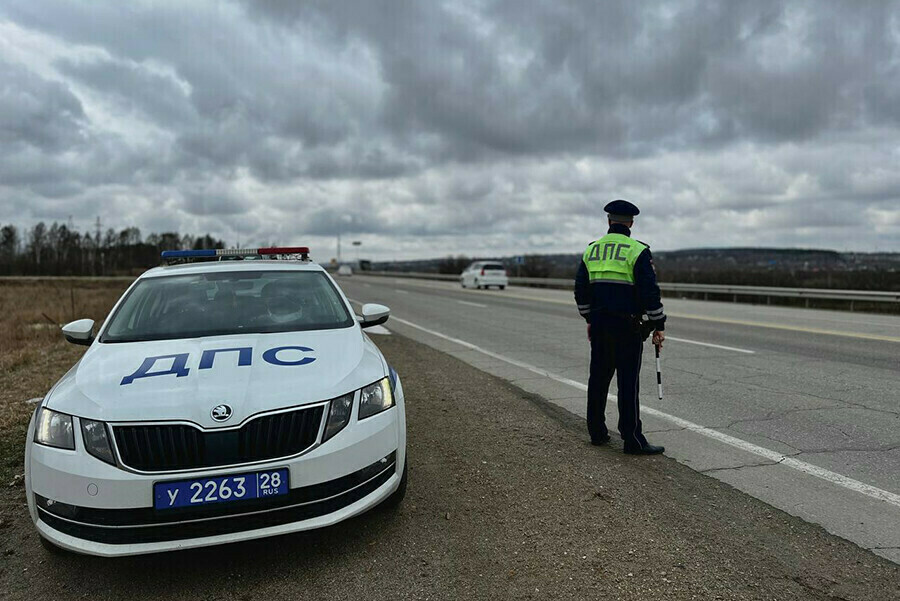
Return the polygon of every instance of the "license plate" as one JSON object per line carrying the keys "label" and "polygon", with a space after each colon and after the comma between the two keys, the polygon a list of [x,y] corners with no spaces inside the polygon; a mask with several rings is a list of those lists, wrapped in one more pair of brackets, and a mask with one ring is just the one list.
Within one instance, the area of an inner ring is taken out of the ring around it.
{"label": "license plate", "polygon": [[154,506],[157,510],[196,506],[261,498],[265,498],[287,494],[289,489],[287,469],[265,471],[189,480],[156,483],[154,487]]}

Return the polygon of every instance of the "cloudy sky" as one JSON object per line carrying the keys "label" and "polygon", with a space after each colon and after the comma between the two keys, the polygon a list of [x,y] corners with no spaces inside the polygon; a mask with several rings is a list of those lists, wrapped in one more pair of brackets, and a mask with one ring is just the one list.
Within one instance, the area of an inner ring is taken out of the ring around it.
{"label": "cloudy sky", "polygon": [[100,216],[105,227],[214,234],[231,243],[309,243],[320,260],[333,256],[336,232],[363,242],[363,255],[378,259],[577,251],[604,231],[602,207],[611,198],[628,198],[642,209],[635,234],[656,249],[752,245],[900,251],[900,2],[766,2],[599,2],[595,0],[313,1],[140,1],[4,0],[0,5],[0,222],[29,227],[38,221],[72,221],[85,230]]}

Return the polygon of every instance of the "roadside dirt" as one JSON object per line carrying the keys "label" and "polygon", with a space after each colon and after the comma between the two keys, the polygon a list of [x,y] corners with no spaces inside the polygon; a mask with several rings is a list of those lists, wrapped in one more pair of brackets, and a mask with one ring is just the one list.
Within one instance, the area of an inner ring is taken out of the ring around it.
{"label": "roadside dirt", "polygon": [[[435,350],[395,335],[375,339],[402,377],[408,404],[410,483],[406,500],[397,511],[379,510],[325,530],[229,546],[119,560],[50,555],[40,547],[24,507],[23,489],[3,485],[0,495],[0,598],[7,599],[344,599],[803,599],[900,600],[900,567],[664,457],[630,457],[613,448],[590,446],[579,422],[514,387]],[[69,367],[60,356],[48,371],[60,374]]]}
{"label": "roadside dirt", "polygon": [[43,396],[60,376],[79,359],[85,348],[65,343],[58,326],[77,318],[92,318],[99,324],[131,281],[127,278],[122,279],[16,278],[2,277],[0,281],[0,484],[5,485],[21,472],[22,458],[22,439],[34,406],[23,401]]}

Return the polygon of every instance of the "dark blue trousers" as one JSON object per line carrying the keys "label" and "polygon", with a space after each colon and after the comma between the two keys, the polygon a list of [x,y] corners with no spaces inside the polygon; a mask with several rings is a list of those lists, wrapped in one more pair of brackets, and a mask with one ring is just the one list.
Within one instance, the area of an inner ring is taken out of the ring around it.
{"label": "dark blue trousers", "polygon": [[605,412],[610,383],[614,372],[617,376],[619,422],[618,429],[627,449],[646,446],[648,441],[644,438],[639,412],[639,377],[642,359],[643,342],[638,326],[628,317],[596,312],[591,314],[591,361],[588,388],[587,419],[588,429],[592,440],[602,440],[608,433],[605,418]]}

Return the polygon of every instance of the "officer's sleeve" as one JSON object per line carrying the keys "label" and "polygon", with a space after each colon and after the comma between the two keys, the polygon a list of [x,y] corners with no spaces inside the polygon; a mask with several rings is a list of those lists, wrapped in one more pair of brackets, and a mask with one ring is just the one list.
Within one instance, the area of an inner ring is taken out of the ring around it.
{"label": "officer's sleeve", "polygon": [[589,318],[591,303],[591,289],[588,271],[584,262],[580,260],[578,269],[575,276],[574,293],[576,303],[579,313],[589,322]]}
{"label": "officer's sleeve", "polygon": [[646,314],[656,330],[664,330],[666,318],[661,300],[661,295],[652,263],[652,257],[649,247],[640,254],[635,264],[634,271],[635,284],[637,289],[638,298],[642,311]]}

